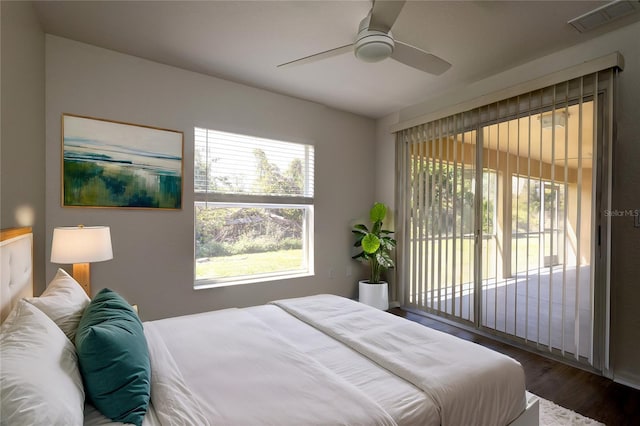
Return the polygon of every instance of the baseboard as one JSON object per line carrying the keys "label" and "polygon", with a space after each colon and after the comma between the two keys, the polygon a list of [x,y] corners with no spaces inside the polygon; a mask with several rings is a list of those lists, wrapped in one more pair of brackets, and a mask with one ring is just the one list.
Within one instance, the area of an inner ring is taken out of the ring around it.
{"label": "baseboard", "polygon": [[389,304],[389,308],[400,308],[401,306],[400,302],[398,301],[390,301]]}
{"label": "baseboard", "polygon": [[640,390],[640,378],[634,375],[619,374],[614,372],[614,379],[613,377],[614,382],[630,387],[635,389]]}

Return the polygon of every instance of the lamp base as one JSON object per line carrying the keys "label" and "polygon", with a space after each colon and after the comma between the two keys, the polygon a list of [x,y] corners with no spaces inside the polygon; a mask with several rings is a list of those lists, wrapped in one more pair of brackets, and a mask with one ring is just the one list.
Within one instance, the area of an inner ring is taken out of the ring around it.
{"label": "lamp base", "polygon": [[73,264],[73,274],[72,272],[73,277],[82,287],[90,298],[91,298],[90,272],[90,263],[79,263],[77,264]]}

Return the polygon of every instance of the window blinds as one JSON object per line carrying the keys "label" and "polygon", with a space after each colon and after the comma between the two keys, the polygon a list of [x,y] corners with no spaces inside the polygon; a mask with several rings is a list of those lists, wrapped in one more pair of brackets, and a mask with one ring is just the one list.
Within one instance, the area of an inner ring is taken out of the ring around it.
{"label": "window blinds", "polygon": [[608,239],[607,220],[602,214],[608,202],[609,182],[607,157],[612,138],[613,86],[614,69],[607,69],[438,119],[397,132],[397,220],[400,294],[403,304],[410,308],[456,320],[575,361],[602,368],[605,336],[607,250],[597,243]]}
{"label": "window blinds", "polygon": [[275,197],[286,198],[289,202],[299,204],[312,204],[314,194],[314,147],[310,145],[279,141],[235,134],[195,127],[194,134],[195,161],[194,186],[196,196],[206,197],[207,201],[227,201],[244,196],[259,197]]}

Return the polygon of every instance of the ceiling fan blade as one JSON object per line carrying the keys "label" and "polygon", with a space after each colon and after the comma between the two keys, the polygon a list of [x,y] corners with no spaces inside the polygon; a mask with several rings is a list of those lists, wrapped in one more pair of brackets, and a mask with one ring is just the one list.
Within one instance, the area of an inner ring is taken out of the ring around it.
{"label": "ceiling fan blade", "polygon": [[332,49],[322,52],[311,55],[298,59],[278,65],[277,64],[277,68],[288,67],[290,66],[301,65],[314,62],[320,60],[339,55],[353,50],[353,44],[349,44],[343,46]]}
{"label": "ceiling fan blade", "polygon": [[440,75],[446,71],[451,67],[451,64],[444,60],[434,55],[424,51],[418,48],[396,40],[393,52],[391,55],[392,58],[404,64],[425,72],[436,75]]}
{"label": "ceiling fan blade", "polygon": [[371,17],[368,29],[371,30],[376,30],[385,32],[389,32],[389,31],[395,22],[405,3],[405,0],[401,0],[397,1],[393,0],[375,0],[371,12]]}

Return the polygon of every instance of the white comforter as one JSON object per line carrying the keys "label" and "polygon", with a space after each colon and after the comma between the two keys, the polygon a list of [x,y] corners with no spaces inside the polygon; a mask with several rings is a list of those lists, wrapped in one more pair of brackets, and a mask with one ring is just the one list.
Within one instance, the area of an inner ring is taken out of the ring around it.
{"label": "white comforter", "polygon": [[439,409],[441,425],[504,425],[514,420],[525,408],[525,381],[523,369],[517,361],[483,347],[405,320],[347,299],[329,295],[319,295],[305,298],[281,300],[273,303],[305,322],[333,337],[423,390],[435,403]]}
{"label": "white comforter", "polygon": [[[394,421],[382,408],[354,386],[348,383],[311,358],[299,351],[266,325],[247,312],[232,309],[145,323],[145,330],[150,348],[152,379],[152,400],[157,415],[163,425],[183,424],[206,425],[255,425],[260,424],[283,425],[395,425]],[[187,408],[181,408],[180,403],[188,403]],[[176,422],[176,410],[180,417]]]}
{"label": "white comforter", "polygon": [[441,425],[505,425],[524,410],[524,377],[521,366],[511,359],[476,345],[435,331],[340,297],[322,295],[274,302],[272,306],[217,311],[144,323],[150,352],[152,372],[152,401],[156,417],[162,425],[401,425],[406,424]]}

